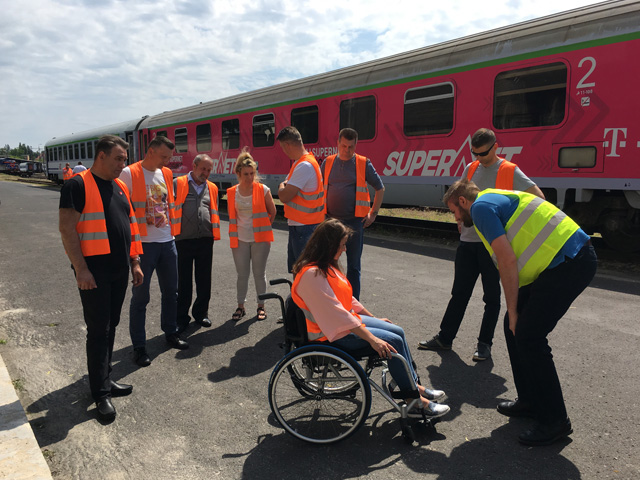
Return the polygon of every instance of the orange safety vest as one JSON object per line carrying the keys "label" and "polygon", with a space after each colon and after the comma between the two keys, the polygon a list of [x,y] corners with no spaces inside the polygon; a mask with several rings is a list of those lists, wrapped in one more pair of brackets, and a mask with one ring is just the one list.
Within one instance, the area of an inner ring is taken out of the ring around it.
{"label": "orange safety vest", "polygon": [[312,153],[307,153],[295,162],[290,171],[286,179],[287,182],[297,166],[304,161],[308,161],[314,168],[316,173],[318,186],[316,190],[312,192],[304,192],[300,190],[293,199],[286,203],[284,207],[284,214],[286,218],[300,223],[304,225],[312,225],[321,223],[325,219],[324,206],[324,191],[321,172],[318,164]]}
{"label": "orange safety vest", "polygon": [[[252,222],[254,242],[274,242],[274,237],[271,224],[264,197],[264,188],[262,184],[254,181],[252,195]],[[229,230],[230,244],[231,248],[238,248],[237,218],[235,204],[235,198],[237,185],[227,189],[227,207],[229,218]]]}
{"label": "orange safety vest", "polygon": [[[80,242],[82,252],[85,257],[97,255],[102,255],[111,253],[108,239],[104,209],[100,192],[95,180],[89,169],[78,173],[83,179],[85,194],[85,205],[76,227]],[[130,207],[129,216],[130,220],[131,238],[130,257],[143,254],[142,244],[128,190],[125,184],[119,179],[114,180],[124,192]]]}
{"label": "orange safety vest", "polygon": [[[515,172],[516,164],[505,160],[503,160],[499,167],[497,175],[495,188],[506,190],[513,190],[513,181]],[[477,159],[476,161],[472,162],[467,173],[467,179],[471,180],[480,163]]]}
{"label": "orange safety vest", "polygon": [[[292,298],[297,305],[301,308],[305,315],[308,338],[311,341],[329,341],[326,337],[304,301],[297,293],[296,289],[302,276],[308,269],[316,267],[314,264],[309,264],[302,269],[296,276],[293,283],[291,292]],[[352,310],[352,287],[344,274],[330,266],[327,278],[327,280],[335,295],[345,309],[359,319],[362,318]]]}
{"label": "orange safety vest", "polygon": [[[129,166],[132,179],[132,193],[131,198],[141,237],[147,236],[146,209],[147,197],[146,186],[142,164],[142,160]],[[175,217],[175,208],[173,190],[173,175],[170,169],[163,167],[162,170],[166,185],[168,194],[168,211],[171,230],[171,234],[175,236],[177,231],[177,221]]]}
{"label": "orange safety vest", "polygon": [[[367,158],[363,156],[356,154],[356,185],[355,208],[355,217],[366,217],[370,210],[370,199],[369,192],[366,181],[366,170]],[[338,155],[331,155],[325,159],[324,180],[324,190],[327,191],[328,182],[333,163],[337,156]],[[324,212],[326,213],[326,201]]]}
{"label": "orange safety vest", "polygon": [[63,180],[66,181],[72,178],[73,174],[73,172],[71,168],[65,167],[63,170]]}
{"label": "orange safety vest", "polygon": [[[176,231],[175,235],[179,235],[181,231],[182,208],[189,190],[189,185],[188,174],[180,177],[176,179],[177,188],[176,192],[175,209]],[[210,218],[214,240],[220,240],[220,223],[218,209],[218,189],[216,185],[207,180],[207,184],[209,192],[210,202]]]}

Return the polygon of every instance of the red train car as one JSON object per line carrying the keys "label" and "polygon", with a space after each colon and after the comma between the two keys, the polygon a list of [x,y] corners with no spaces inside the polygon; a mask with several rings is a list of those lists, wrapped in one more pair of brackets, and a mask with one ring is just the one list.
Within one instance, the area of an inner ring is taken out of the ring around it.
{"label": "red train car", "polygon": [[471,160],[470,135],[481,126],[491,128],[497,133],[500,155],[514,162],[541,187],[547,197],[572,216],[589,232],[600,232],[611,246],[624,250],[640,250],[640,102],[636,87],[640,72],[640,0],[614,0],[514,25],[236,96],[146,117],[138,127],[136,159],[142,157],[150,138],[165,134],[177,143],[171,167],[177,175],[190,171],[194,155],[205,152],[215,160],[212,180],[224,186],[236,183],[232,165],[243,146],[249,147],[267,184],[275,188],[288,172],[291,164],[273,140],[282,127],[293,124],[300,130],[308,150],[321,159],[336,152],[337,132],[347,126],[359,131],[358,153],[369,156],[386,186],[385,203],[389,205],[441,206],[442,194]]}

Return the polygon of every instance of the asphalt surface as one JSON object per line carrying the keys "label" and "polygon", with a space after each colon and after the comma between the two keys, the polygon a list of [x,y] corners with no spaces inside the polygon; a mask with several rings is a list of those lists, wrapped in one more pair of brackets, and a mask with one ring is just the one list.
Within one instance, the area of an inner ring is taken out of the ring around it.
{"label": "asphalt surface", "polygon": [[[153,361],[146,369],[132,363],[128,326],[128,292],[114,350],[114,378],[134,385],[133,395],[113,400],[119,414],[115,422],[104,426],[95,419],[95,408],[89,396],[84,345],[85,331],[79,295],[56,228],[59,189],[0,181],[0,340],[0,352],[12,379],[22,386],[18,394],[40,447],[55,479],[320,479],[597,479],[640,479],[639,336],[640,282],[636,275],[601,270],[589,289],[578,299],[550,337],[574,431],[570,439],[549,447],[530,448],[519,445],[515,437],[529,425],[528,420],[504,418],[494,410],[497,403],[516,396],[501,328],[497,327],[492,360],[475,364],[472,360],[482,308],[481,289],[476,290],[452,352],[441,353],[413,350],[423,382],[447,391],[452,412],[432,429],[417,429],[416,442],[408,446],[402,438],[397,417],[374,391],[372,413],[363,428],[347,441],[331,446],[307,445],[282,431],[270,411],[267,396],[268,377],[282,354],[277,302],[267,303],[268,321],[255,320],[255,298],[251,281],[246,317],[236,324],[229,319],[235,308],[235,271],[223,221],[223,239],[214,246],[214,279],[210,315],[213,327],[188,329],[190,348],[185,351],[169,350],[159,327],[160,295],[155,279],[147,316],[148,349]],[[388,317],[405,328],[412,347],[435,334],[448,301],[453,275],[453,248],[414,240],[406,242],[368,236],[363,257],[363,303],[377,316]],[[277,229],[268,265],[268,278],[286,275],[286,230]],[[273,289],[286,294],[282,285]]]}

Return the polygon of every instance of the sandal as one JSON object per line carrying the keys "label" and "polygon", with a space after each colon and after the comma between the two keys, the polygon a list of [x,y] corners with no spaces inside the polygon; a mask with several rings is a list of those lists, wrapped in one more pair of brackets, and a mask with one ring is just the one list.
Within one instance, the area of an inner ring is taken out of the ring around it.
{"label": "sandal", "polygon": [[258,321],[262,321],[267,319],[267,315],[264,308],[262,307],[258,307],[257,310],[257,319]]}
{"label": "sandal", "polygon": [[243,317],[245,316],[246,312],[244,308],[238,307],[233,314],[231,318],[234,321],[238,321]]}

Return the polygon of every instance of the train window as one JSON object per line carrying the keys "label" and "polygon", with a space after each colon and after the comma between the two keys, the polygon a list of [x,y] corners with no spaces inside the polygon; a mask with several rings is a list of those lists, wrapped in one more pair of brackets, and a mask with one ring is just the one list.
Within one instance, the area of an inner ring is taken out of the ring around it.
{"label": "train window", "polygon": [[253,117],[253,147],[265,147],[274,145],[275,137],[275,118],[274,114],[270,113],[268,114],[258,115]]}
{"label": "train window", "polygon": [[239,119],[232,119],[223,121],[221,126],[222,132],[222,146],[223,150],[227,150],[238,149],[239,147],[240,128],[239,127]]}
{"label": "train window", "polygon": [[209,123],[198,125],[196,125],[196,140],[197,152],[206,152],[211,151],[212,147],[211,126]]}
{"label": "train window", "polygon": [[63,155],[63,151],[62,147],[57,147],[57,153],[56,160],[61,161],[63,161],[64,157]]}
{"label": "train window", "polygon": [[78,159],[82,158],[80,156],[80,151],[79,144],[76,143],[74,146],[74,159],[78,160]]}
{"label": "train window", "polygon": [[314,106],[310,106],[293,109],[291,113],[291,125],[295,127],[300,133],[304,143],[307,144],[318,143],[318,131],[319,127],[318,118],[318,106]]}
{"label": "train window", "polygon": [[144,156],[144,153],[146,153],[148,149],[148,137],[146,133],[145,133],[143,137],[143,151],[141,155],[142,156]]}
{"label": "train window", "polygon": [[564,147],[559,149],[558,166],[562,168],[593,168],[596,164],[596,148],[592,146],[587,147]]}
{"label": "train window", "polygon": [[87,158],[89,159],[93,159],[93,148],[94,142],[92,141],[88,142],[87,143]]}
{"label": "train window", "polygon": [[86,155],[86,145],[84,142],[80,144],[80,158],[84,159],[87,158]]}
{"label": "train window", "polygon": [[188,151],[188,136],[186,128],[177,128],[175,131],[175,151],[178,153],[184,153]]}
{"label": "train window", "polygon": [[374,96],[363,97],[345,100],[340,103],[340,130],[347,127],[355,129],[358,133],[359,140],[373,139],[375,135],[376,107],[376,100]]}
{"label": "train window", "polygon": [[567,66],[561,62],[554,63],[504,72],[496,76],[494,87],[494,101],[493,122],[495,127],[499,129],[509,129],[557,125],[562,122],[565,116],[566,93],[567,87]]}
{"label": "train window", "polygon": [[403,127],[405,135],[412,136],[450,133],[453,129],[454,107],[454,88],[452,83],[442,83],[444,84],[433,85],[411,89],[405,92],[404,109],[404,122]]}
{"label": "train window", "polygon": [[168,137],[167,132],[168,131],[157,131],[156,133],[155,131],[154,139],[157,136],[161,136]]}

